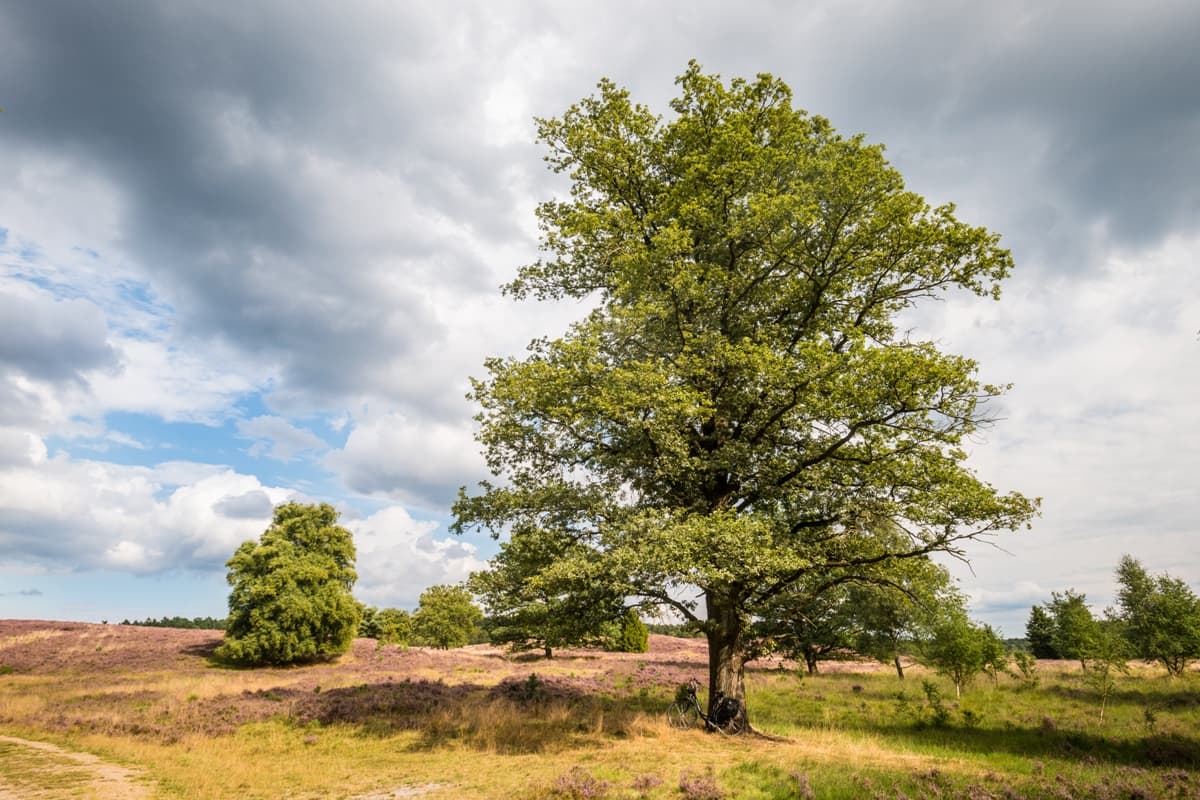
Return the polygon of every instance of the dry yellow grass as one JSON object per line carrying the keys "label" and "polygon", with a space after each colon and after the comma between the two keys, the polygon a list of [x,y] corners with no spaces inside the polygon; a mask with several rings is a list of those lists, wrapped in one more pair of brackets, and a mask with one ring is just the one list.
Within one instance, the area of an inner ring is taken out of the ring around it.
{"label": "dry yellow grass", "polygon": [[58,630],[43,629],[17,634],[13,634],[0,636],[0,654],[3,654],[6,650],[15,649],[28,644],[64,636],[65,632]]}
{"label": "dry yellow grass", "polygon": [[[1080,755],[1060,756],[1046,746],[1058,740],[1039,731],[1044,715],[1098,743],[1114,729],[1093,727],[1086,702],[1075,698],[1077,664],[1046,664],[1044,678],[1063,690],[1030,695],[978,687],[971,698],[993,729],[977,732],[1011,751],[992,757],[979,748],[957,748],[955,737],[919,736],[897,719],[896,691],[903,687],[919,704],[922,679],[934,677],[916,669],[902,687],[885,669],[846,673],[844,664],[817,679],[800,679],[789,664],[754,669],[749,683],[758,723],[788,739],[732,738],[668,728],[662,713],[674,684],[684,675],[704,675],[703,643],[656,639],[651,653],[639,656],[568,652],[552,661],[515,659],[483,646],[449,653],[384,647],[360,640],[340,662],[285,669],[233,670],[218,668],[204,658],[216,638],[212,633],[83,628],[6,636],[17,672],[0,677],[0,733],[46,741],[143,773],[153,798],[262,798],[388,800],[404,796],[439,798],[552,798],[556,783],[576,770],[608,784],[608,800],[679,798],[680,775],[714,773],[732,797],[773,798],[792,796],[776,788],[791,775],[811,777],[820,797],[850,798],[872,793],[862,776],[884,776],[917,797],[934,774],[941,780],[1029,785],[1035,761],[1050,771],[1076,769]],[[0,765],[0,784],[20,780],[26,794],[78,786],[80,773],[52,759],[43,770]],[[1159,713],[1159,727],[1172,734],[1188,735],[1187,706]],[[1112,712],[1136,727],[1142,710],[1137,706]],[[1181,683],[1168,695],[1184,701],[1198,694]],[[1161,684],[1152,667],[1141,674],[1148,684]],[[1017,729],[1010,740],[999,714]],[[963,796],[942,787],[943,797]]]}

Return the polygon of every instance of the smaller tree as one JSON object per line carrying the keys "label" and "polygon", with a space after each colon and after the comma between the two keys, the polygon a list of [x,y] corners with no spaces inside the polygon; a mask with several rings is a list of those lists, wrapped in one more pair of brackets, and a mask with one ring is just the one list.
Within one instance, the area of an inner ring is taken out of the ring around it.
{"label": "smaller tree", "polygon": [[357,576],[354,570],[355,550],[350,532],[336,524],[338,512],[329,504],[307,505],[291,502],[275,508],[273,521],[257,542],[245,541],[227,563],[227,581],[232,587],[225,638],[216,656],[239,664],[286,664],[330,658],[347,651],[358,628],[363,608],[350,593]]}
{"label": "smaller tree", "polygon": [[1115,689],[1117,674],[1128,674],[1127,660],[1129,656],[1129,646],[1122,634],[1120,622],[1113,619],[1107,619],[1102,622],[1097,622],[1090,639],[1086,662],[1083,671],[1084,682],[1097,693],[1100,699],[1100,721],[1104,720],[1107,703]]}
{"label": "smaller tree", "polygon": [[374,606],[366,606],[363,610],[363,615],[357,632],[360,637],[376,639],[379,644],[396,644],[407,645],[412,635],[412,615],[404,609],[390,608],[379,609]]}
{"label": "smaller tree", "polygon": [[996,669],[997,653],[1004,653],[1003,643],[990,626],[974,624],[960,609],[951,609],[934,624],[932,637],[924,649],[925,660],[941,674],[951,679],[955,685],[956,696],[961,697],[962,689],[969,685],[978,673],[988,668]]}
{"label": "smaller tree", "polygon": [[893,665],[900,680],[904,679],[903,656],[913,656],[932,635],[933,627],[939,616],[952,612],[966,617],[965,600],[955,587],[948,571],[927,557],[899,562],[893,566],[885,583],[873,584],[856,584],[851,587],[848,605],[856,625],[854,648],[860,653]]}
{"label": "smaller tree", "polygon": [[363,605],[357,633],[357,637],[378,639],[379,630],[377,616],[380,610],[375,606]]}
{"label": "smaller tree", "polygon": [[[803,577],[771,600],[753,631],[774,650],[796,660],[803,659],[810,674],[816,674],[819,660],[861,654],[894,665],[901,681],[904,677],[902,655],[911,655],[921,639],[926,638],[935,608],[962,607],[964,601],[955,590],[949,572],[926,556],[903,559],[885,559],[870,567],[850,571],[834,570]],[[882,541],[899,548],[903,531],[893,522],[873,519],[870,530]]]}
{"label": "smaller tree", "polygon": [[791,659],[804,662],[809,675],[817,675],[820,661],[843,654],[848,654],[853,646],[854,622],[848,598],[848,587],[843,584],[830,586],[810,585],[811,581],[801,581],[781,593],[771,600],[762,618],[755,623],[752,632],[760,644],[759,649],[765,652],[778,652]]}
{"label": "smaller tree", "polygon": [[990,625],[984,624],[981,631],[982,671],[992,679],[994,685],[998,683],[1000,673],[1008,672],[1009,665],[1012,658],[1004,641],[1001,637]]}
{"label": "smaller tree", "polygon": [[471,593],[464,586],[435,585],[423,592],[419,599],[419,606],[412,619],[414,637],[418,643],[445,649],[465,646],[471,639],[472,633],[482,620],[482,612],[472,601]]}
{"label": "smaller tree", "polygon": [[413,622],[412,615],[406,610],[389,607],[381,610],[377,613],[377,633],[375,637],[380,643],[404,645],[408,645],[413,633]]}
{"label": "smaller tree", "polygon": [[1086,669],[1088,659],[1095,648],[1098,631],[1098,624],[1086,602],[1086,595],[1069,589],[1063,593],[1053,592],[1051,601],[1047,606],[1047,611],[1053,620],[1054,624],[1051,640],[1054,648],[1061,658],[1080,660],[1081,668]]}
{"label": "smaller tree", "polygon": [[1021,688],[1028,689],[1035,689],[1040,683],[1040,677],[1037,670],[1037,659],[1030,651],[1022,649],[1016,649],[1011,653],[1012,661],[1016,670],[1014,674],[1021,682]]}
{"label": "smaller tree", "polygon": [[612,637],[608,641],[606,649],[612,652],[643,653],[648,651],[649,633],[648,629],[634,608],[628,608],[621,618]]}
{"label": "smaller tree", "polygon": [[1151,577],[1138,561],[1127,555],[1121,559],[1117,569],[1119,610],[1116,615],[1122,622],[1129,642],[1137,657],[1161,663],[1171,676],[1181,676],[1191,661],[1200,658],[1200,600],[1187,584],[1166,574]]}
{"label": "smaller tree", "polygon": [[1026,636],[1029,646],[1029,651],[1034,658],[1047,659],[1058,659],[1060,656],[1053,643],[1055,627],[1054,620],[1043,605],[1034,605],[1031,609],[1026,628]]}
{"label": "smaller tree", "polygon": [[[624,612],[624,594],[605,580],[603,573],[574,539],[561,531],[530,532],[518,530],[504,543],[485,571],[473,573],[468,580],[468,588],[481,599],[488,613],[485,625],[492,643],[506,644],[516,651],[538,648],[550,659],[557,648],[598,643],[603,639],[607,624],[620,620]],[[561,565],[569,553],[576,560],[571,569],[562,569]]]}

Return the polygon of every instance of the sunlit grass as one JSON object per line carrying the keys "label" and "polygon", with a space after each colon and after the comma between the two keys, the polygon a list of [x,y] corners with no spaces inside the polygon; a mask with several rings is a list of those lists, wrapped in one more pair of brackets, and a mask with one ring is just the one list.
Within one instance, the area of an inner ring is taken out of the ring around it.
{"label": "sunlit grass", "polygon": [[20,794],[31,794],[36,791],[54,791],[65,797],[81,794],[88,786],[92,776],[86,768],[60,755],[0,740],[0,779]]}
{"label": "sunlit grass", "polygon": [[[1171,681],[1157,668],[1141,666],[1120,681],[1102,722],[1097,699],[1080,680],[1077,664],[1042,665],[1038,688],[1023,688],[1015,678],[980,679],[959,698],[938,676],[914,668],[903,683],[886,670],[838,671],[809,678],[791,669],[752,669],[748,684],[752,723],[768,736],[733,738],[668,728],[663,713],[679,676],[704,673],[702,651],[635,657],[581,653],[548,660],[503,658],[495,652],[471,651],[443,654],[361,646],[339,663],[289,669],[239,670],[221,668],[186,649],[147,668],[62,668],[0,676],[0,733],[52,742],[143,771],[159,798],[384,798],[405,790],[414,796],[453,798],[680,798],[709,781],[728,799],[916,797],[971,798],[1093,796],[1200,797],[1200,739],[1200,673]],[[0,787],[18,787],[27,796],[69,796],[87,777],[69,762],[24,755],[0,759]],[[83,657],[97,645],[133,651],[136,638],[96,635],[74,643]],[[938,724],[923,686],[927,680],[940,691],[945,720]],[[27,646],[46,642],[27,635]]]}

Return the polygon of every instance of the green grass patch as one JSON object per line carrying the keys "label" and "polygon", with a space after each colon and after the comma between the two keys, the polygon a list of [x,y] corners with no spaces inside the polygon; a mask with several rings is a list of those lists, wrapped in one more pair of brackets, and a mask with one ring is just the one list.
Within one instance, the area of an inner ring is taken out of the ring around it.
{"label": "green grass patch", "polygon": [[10,787],[20,796],[28,795],[68,797],[79,795],[89,786],[95,775],[91,770],[66,756],[54,752],[37,749],[14,743],[0,741],[0,785]]}
{"label": "green grass patch", "polygon": [[[1200,671],[1171,680],[1156,666],[1139,666],[1119,679],[1101,720],[1099,696],[1085,684],[1075,663],[1041,663],[1036,684],[1009,676],[978,680],[957,697],[951,683],[917,667],[905,679],[868,665],[837,664],[813,678],[790,669],[750,669],[747,680],[750,721],[764,736],[729,737],[669,727],[664,714],[679,682],[708,674],[703,642],[659,641],[659,650],[632,658],[585,651],[529,661],[494,651],[375,650],[373,642],[361,643],[343,660],[279,670],[213,670],[200,632],[167,632],[126,630],[127,646],[94,656],[94,637],[86,647],[71,645],[70,631],[52,638],[32,631],[6,654],[18,673],[0,682],[0,733],[55,743],[68,753],[7,744],[0,747],[0,787],[19,797],[99,798],[90,782],[103,767],[124,767],[150,798],[333,798],[411,796],[442,798],[589,798],[595,800],[781,800],[785,798],[1075,798],[1200,798]],[[56,667],[49,660],[69,645],[72,655]],[[104,762],[89,766],[79,753],[91,753]]]}

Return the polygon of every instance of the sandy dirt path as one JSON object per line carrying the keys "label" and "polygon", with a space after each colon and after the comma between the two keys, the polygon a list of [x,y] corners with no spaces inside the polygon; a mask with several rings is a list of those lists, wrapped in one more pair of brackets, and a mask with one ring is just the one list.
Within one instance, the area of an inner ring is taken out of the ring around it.
{"label": "sandy dirt path", "polygon": [[[42,751],[71,762],[72,766],[84,769],[90,773],[90,779],[82,791],[70,792],[72,797],[112,800],[144,800],[151,797],[150,787],[138,782],[139,775],[136,771],[105,761],[94,755],[87,753],[70,751],[48,743],[0,735],[1,742]],[[39,800],[62,797],[62,787],[32,790],[5,784],[0,777],[0,800]]]}

